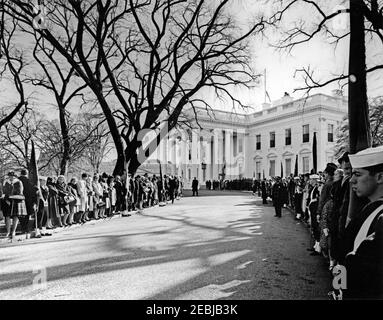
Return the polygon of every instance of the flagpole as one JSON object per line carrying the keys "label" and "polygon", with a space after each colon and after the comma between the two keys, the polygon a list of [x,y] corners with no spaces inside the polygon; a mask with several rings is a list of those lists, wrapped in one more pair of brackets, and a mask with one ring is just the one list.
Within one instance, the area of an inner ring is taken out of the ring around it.
{"label": "flagpole", "polygon": [[35,147],[33,139],[31,142],[32,144],[31,156],[30,163],[30,169],[32,169],[32,177],[30,173],[31,181],[33,183],[33,187],[37,188],[36,193],[37,193],[36,202],[36,209],[34,210],[35,224],[35,232],[34,237],[39,238],[41,237],[41,234],[38,225],[37,211],[39,210],[39,206],[41,194],[39,179],[37,163],[35,151]]}
{"label": "flagpole", "polygon": [[266,103],[267,92],[266,81],[266,75],[267,77],[266,71],[266,67],[264,70],[264,88],[265,94],[264,99],[264,103]]}

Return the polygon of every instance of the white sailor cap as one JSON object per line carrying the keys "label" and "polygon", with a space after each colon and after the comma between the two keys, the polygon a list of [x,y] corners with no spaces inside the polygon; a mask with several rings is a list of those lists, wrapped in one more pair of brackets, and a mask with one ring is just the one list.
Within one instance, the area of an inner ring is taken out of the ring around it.
{"label": "white sailor cap", "polygon": [[350,154],[349,157],[351,164],[352,168],[361,168],[368,167],[380,164],[383,164],[383,146],[379,146],[379,147],[365,149],[353,155]]}
{"label": "white sailor cap", "polygon": [[311,179],[320,179],[320,176],[317,174],[312,174],[308,177]]}

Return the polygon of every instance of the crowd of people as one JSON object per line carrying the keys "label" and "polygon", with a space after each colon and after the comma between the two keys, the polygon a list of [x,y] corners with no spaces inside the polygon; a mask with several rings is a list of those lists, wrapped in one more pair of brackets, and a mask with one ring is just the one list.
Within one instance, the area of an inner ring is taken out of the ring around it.
{"label": "crowd of people", "polygon": [[[367,149],[351,156],[347,151],[338,160],[338,165],[334,163],[328,163],[323,172],[307,174],[285,178],[277,177],[261,181],[254,181],[253,192],[262,197],[264,205],[271,199],[275,210],[275,217],[281,217],[283,207],[289,207],[294,211],[295,219],[304,222],[311,230],[311,244],[308,250],[312,256],[323,256],[327,261],[329,270],[336,276],[340,266],[344,266],[347,273],[346,290],[338,289],[330,292],[333,299],[339,299],[345,294],[348,299],[361,298],[376,298],[383,299],[383,147]],[[354,217],[349,215],[350,197],[350,187],[357,198],[353,204],[356,213]]]}
{"label": "crowd of people", "polygon": [[31,225],[30,221],[37,217],[35,224],[41,235],[52,235],[47,230],[66,227],[77,224],[83,224],[89,221],[109,218],[116,214],[121,214],[128,217],[132,211],[138,211],[152,206],[165,204],[170,200],[173,204],[175,199],[179,200],[182,195],[183,186],[181,177],[166,175],[162,178],[155,175],[149,178],[148,174],[133,176],[129,174],[122,177],[118,175],[114,177],[105,173],[90,175],[83,173],[80,178],[72,177],[68,182],[63,174],[56,177],[39,177],[39,187],[33,185],[29,179],[27,170],[21,170],[19,177],[13,170],[9,172],[0,189],[0,210],[5,219],[6,227],[6,238],[15,238],[18,225],[22,234],[26,234],[26,238],[30,237]]}
{"label": "crowd of people", "polygon": [[240,179],[236,179],[228,180],[230,179],[212,180],[214,181],[208,180],[206,182],[206,189],[209,190],[244,190],[251,191],[253,183],[253,180],[248,178],[242,178]]}

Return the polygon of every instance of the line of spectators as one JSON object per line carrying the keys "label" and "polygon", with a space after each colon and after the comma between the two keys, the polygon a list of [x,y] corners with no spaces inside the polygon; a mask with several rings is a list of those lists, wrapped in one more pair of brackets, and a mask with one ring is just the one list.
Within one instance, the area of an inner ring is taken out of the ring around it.
{"label": "line of spectators", "polygon": [[[336,277],[340,277],[341,267],[344,267],[344,280],[343,287],[335,288],[329,295],[334,299],[340,299],[344,296],[349,299],[383,299],[383,146],[375,148],[368,148],[354,155],[349,155],[347,151],[338,160],[338,165],[334,163],[328,163],[323,172],[300,175],[296,177],[291,176],[286,179],[278,177],[260,182],[254,182],[253,193],[259,192],[263,199],[263,203],[267,204],[268,198],[272,198],[277,217],[281,217],[282,207],[288,205],[295,213],[295,219],[306,223],[311,232],[310,255],[323,257],[328,264],[329,271]],[[356,196],[353,202],[354,216],[350,216],[349,210],[351,193]]]}
{"label": "line of spectators", "polygon": [[40,188],[33,185],[28,178],[27,170],[22,170],[18,178],[14,171],[9,172],[0,189],[0,211],[5,218],[6,228],[5,238],[14,238],[19,224],[21,233],[26,234],[26,238],[30,237],[31,221],[36,215],[38,220],[34,222],[36,227],[41,231],[40,235],[51,235],[47,230],[66,227],[77,224],[83,224],[89,221],[109,218],[116,214],[121,214],[128,217],[132,211],[137,211],[170,201],[174,203],[175,198],[179,200],[182,195],[182,181],[179,177],[171,176],[158,177],[154,175],[150,177],[146,174],[142,176],[137,175],[133,178],[130,173],[125,180],[118,175],[114,177],[105,173],[90,175],[83,173],[80,179],[73,177],[67,182],[65,176],[61,175],[57,177],[39,177]]}

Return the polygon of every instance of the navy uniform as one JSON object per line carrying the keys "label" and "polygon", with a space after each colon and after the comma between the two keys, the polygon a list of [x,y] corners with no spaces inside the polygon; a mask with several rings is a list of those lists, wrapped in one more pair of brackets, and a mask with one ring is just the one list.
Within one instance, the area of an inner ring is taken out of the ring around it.
{"label": "navy uniform", "polygon": [[[344,294],[345,298],[352,299],[383,299],[383,190],[382,186],[383,164],[383,146],[375,148],[368,148],[354,155],[349,156],[354,173],[350,181],[351,185],[355,187],[355,191],[359,190],[358,196],[365,196],[371,200],[361,211],[359,215],[355,216],[346,227],[345,231],[343,247],[343,253],[347,252],[344,262],[347,272],[347,289]],[[367,170],[369,182],[358,181],[358,177],[354,176],[357,169]],[[366,187],[363,195],[360,190],[364,182]]]}

